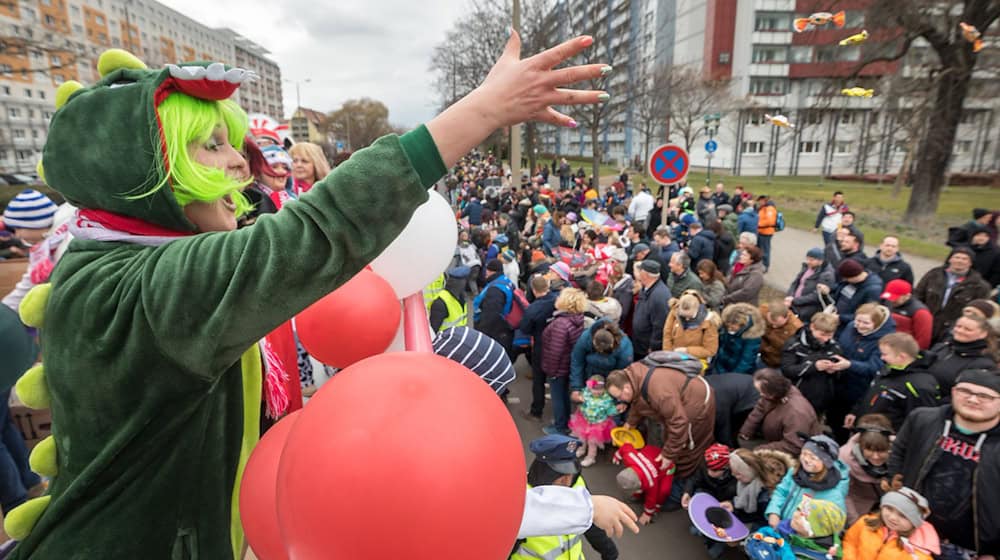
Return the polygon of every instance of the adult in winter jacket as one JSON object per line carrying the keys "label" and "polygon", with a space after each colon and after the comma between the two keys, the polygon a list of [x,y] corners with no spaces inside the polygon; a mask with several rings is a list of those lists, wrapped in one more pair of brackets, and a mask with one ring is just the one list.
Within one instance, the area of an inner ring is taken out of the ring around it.
{"label": "adult in winter jacket", "polygon": [[847,523],[850,524],[876,507],[882,495],[881,482],[888,478],[888,462],[894,431],[890,422],[886,417],[878,414],[870,414],[859,417],[849,440],[841,447],[839,457],[848,467],[851,479],[846,502]]}
{"label": "adult in winter jacket", "polygon": [[717,219],[716,207],[711,190],[708,186],[704,186],[700,191],[696,206],[696,215],[701,223],[708,223]]}
{"label": "adult in winter jacket", "polygon": [[842,330],[854,321],[856,310],[861,306],[867,303],[876,303],[880,300],[883,290],[883,286],[880,278],[864,269],[861,263],[853,259],[846,259],[837,267],[838,275],[841,279],[831,294],[836,307]]}
{"label": "adult in winter jacket", "polygon": [[530,287],[535,298],[524,311],[519,327],[519,331],[531,339],[532,395],[532,401],[528,414],[535,420],[541,420],[545,402],[545,376],[542,366],[542,335],[555,310],[555,302],[559,292],[550,289],[549,280],[542,275],[533,275],[530,281]]}
{"label": "adult in winter jacket", "polygon": [[754,384],[761,397],[739,431],[740,440],[762,439],[765,441],[758,448],[779,450],[797,456],[802,448],[803,441],[799,434],[815,435],[822,432],[815,412],[810,404],[790,381],[777,370],[768,368],[756,371],[753,376]]}
{"label": "adult in winter jacket", "polygon": [[893,429],[898,430],[907,416],[916,408],[925,406],[934,407],[940,404],[939,387],[935,377],[926,371],[932,360],[920,354],[919,348],[914,338],[906,333],[895,332],[885,335],[879,342],[879,350],[884,366],[873,380],[866,393],[857,403],[851,413],[845,419],[845,427],[853,428],[857,417],[875,413],[883,415],[890,420]]}
{"label": "adult in winter jacket", "polygon": [[670,312],[664,325],[662,349],[686,354],[701,360],[710,361],[718,350],[718,337],[721,320],[717,314],[709,309],[700,293],[694,290],[685,292],[678,298],[670,300]]}
{"label": "adult in winter jacket", "polygon": [[467,267],[461,266],[447,270],[444,288],[431,303],[428,310],[428,317],[431,328],[435,333],[453,327],[467,325],[467,307],[465,297],[465,289],[470,271]]}
{"label": "adult in winter jacket", "polygon": [[694,222],[689,227],[689,231],[691,235],[687,249],[687,253],[692,263],[697,263],[703,260],[714,260],[715,254],[716,234],[710,230],[704,229],[701,222]]}
{"label": "adult in winter jacket", "polygon": [[678,295],[690,290],[702,292],[704,288],[700,279],[690,266],[692,261],[686,253],[682,252],[677,252],[672,255],[668,264],[669,272],[666,279],[666,284],[669,289],[671,294]]}
{"label": "adult in winter jacket", "polygon": [[743,211],[741,211],[737,221],[737,236],[742,233],[747,232],[752,233],[756,235],[758,232],[758,215],[757,211],[752,204],[747,204]]}
{"label": "adult in winter jacket", "polygon": [[662,347],[662,331],[666,320],[671,294],[670,289],[660,280],[660,267],[658,262],[646,260],[640,262],[637,266],[637,278],[641,286],[632,321],[633,346],[636,359],[640,359],[650,352]]}
{"label": "adult in winter jacket", "polygon": [[570,387],[574,398],[582,395],[575,394],[584,390],[586,380],[595,375],[606,377],[611,371],[627,367],[633,360],[633,349],[629,337],[621,331],[616,322],[605,319],[598,319],[592,326],[584,330],[573,347],[570,366]]}
{"label": "adult in winter jacket", "polygon": [[819,285],[824,285],[830,290],[836,286],[835,273],[832,266],[824,262],[824,255],[822,249],[814,248],[808,251],[801,269],[789,287],[784,301],[803,322],[808,322],[815,313],[822,311],[824,306],[817,290]]}
{"label": "adult in winter jacket", "polygon": [[768,269],[770,264],[771,250],[771,243],[773,236],[777,230],[778,212],[774,203],[765,195],[758,196],[758,245],[763,253],[763,260],[764,268]]}
{"label": "adult in winter jacket", "polygon": [[542,244],[544,252],[551,257],[556,256],[556,251],[562,242],[562,238],[560,229],[560,225],[555,222],[555,220],[550,217],[544,224],[542,236]]}
{"label": "adult in winter jacket", "polygon": [[550,385],[553,410],[553,425],[545,427],[547,434],[558,433],[569,434],[568,424],[570,408],[569,380],[572,350],[584,330],[583,322],[583,313],[586,307],[586,297],[583,292],[575,288],[568,288],[561,291],[556,300],[554,316],[542,333],[542,368]]}
{"label": "adult in winter jacket", "polygon": [[707,305],[714,310],[721,310],[722,306],[722,302],[726,292],[727,287],[725,278],[718,268],[715,263],[703,260],[696,265],[696,270],[699,278],[702,282],[704,288],[702,292]]}
{"label": "adult in winter jacket", "polygon": [[705,377],[712,389],[716,399],[716,414],[714,434],[716,441],[732,448],[738,447],[737,435],[738,431],[756,405],[760,397],[752,376],[744,375],[710,375]]}
{"label": "adult in winter jacket", "polygon": [[[828,363],[836,356],[840,356],[844,353],[834,338],[839,323],[835,315],[821,312],[813,315],[808,325],[800,329],[785,345],[782,351],[781,368],[782,374],[792,382],[812,405],[818,416],[822,416],[835,398],[835,382],[839,376],[828,367]],[[824,360],[824,370],[819,369],[816,364]]]}
{"label": "adult in winter jacket", "polygon": [[781,301],[776,301],[769,304],[761,304],[760,310],[767,327],[761,341],[760,358],[765,365],[772,368],[780,368],[783,348],[785,344],[803,325],[802,321]]}
{"label": "adult in winter jacket", "polygon": [[817,368],[839,373],[834,402],[827,411],[827,423],[834,431],[840,441],[847,440],[847,432],[843,426],[845,417],[864,394],[874,378],[884,365],[878,346],[879,339],[895,330],[895,324],[888,309],[878,304],[870,303],[858,308],[854,322],[838,336],[838,342],[844,352],[844,356],[836,356],[831,360],[817,362]]}
{"label": "adult in winter jacket", "polygon": [[970,247],[974,253],[973,269],[977,271],[992,288],[1000,284],[1000,250],[995,241],[991,241],[989,229],[983,226],[978,226],[972,234]]}
{"label": "adult in winter jacket", "polygon": [[483,207],[478,198],[472,197],[469,202],[462,211],[462,217],[467,217],[471,226],[477,227],[482,225],[482,221]]}
{"label": "adult in winter jacket", "polygon": [[881,303],[889,307],[897,326],[897,332],[903,332],[912,335],[916,340],[921,350],[927,350],[931,346],[934,318],[926,306],[912,295],[912,285],[901,278],[888,282],[881,296]]}
{"label": "adult in winter jacket", "polygon": [[834,239],[836,231],[840,228],[842,213],[848,209],[843,199],[843,193],[837,190],[833,196],[831,202],[822,205],[817,215],[814,227],[814,232],[818,229],[822,231],[823,240],[825,245],[829,244]]}
{"label": "adult in winter jacket", "polygon": [[885,286],[892,280],[901,279],[913,284],[914,278],[911,266],[904,260],[899,250],[899,239],[894,236],[886,236],[873,256],[867,260],[866,267],[880,277]]}
{"label": "adult in winter jacket", "polygon": [[596,279],[587,284],[586,291],[588,299],[587,306],[585,313],[585,327],[590,327],[597,321],[604,319],[616,324],[620,323],[622,316],[622,307],[620,302],[613,297],[605,296],[606,286]]}
{"label": "adult in winter jacket", "polygon": [[914,293],[918,299],[926,305],[934,317],[933,341],[940,341],[962,313],[962,309],[970,302],[976,299],[988,298],[990,288],[979,273],[972,269],[974,254],[968,247],[955,247],[951,252],[944,266],[939,266],[927,272],[916,286]]}
{"label": "adult in winter jacket", "polygon": [[717,211],[720,215],[719,218],[725,230],[730,234],[731,238],[735,240],[739,235],[739,221],[740,215],[734,211],[734,206],[729,204],[724,204],[717,207]]}
{"label": "adult in winter jacket", "polygon": [[632,276],[625,273],[625,263],[617,262],[612,265],[612,271],[606,291],[606,294],[618,301],[622,309],[619,324],[623,328],[627,325],[631,326],[631,320],[633,313],[634,289],[633,291],[634,281]]}
{"label": "adult in winter jacket", "polygon": [[722,313],[722,325],[719,338],[719,350],[712,362],[711,369],[713,373],[753,373],[758,355],[761,338],[766,328],[758,307],[745,303],[737,303],[727,306]]}
{"label": "adult in winter jacket", "polygon": [[513,303],[508,295],[513,287],[502,271],[502,265],[499,260],[494,259],[486,264],[487,275],[486,284],[483,290],[474,301],[474,328],[495,340],[503,346],[510,357],[513,349],[513,329],[506,319],[506,315]]}
{"label": "adult in winter jacket", "polygon": [[748,303],[754,306],[759,305],[759,294],[764,284],[764,265],[760,263],[764,253],[758,248],[750,246],[740,250],[738,263],[743,265],[739,271],[734,270],[729,279],[727,292],[723,299],[723,304],[727,305],[735,303]]}
{"label": "adult in winter jacket", "polygon": [[[861,242],[855,232],[846,228],[842,228],[837,235],[837,243],[839,248],[837,262],[835,269],[845,260],[852,259],[858,261],[862,266],[866,265],[868,261],[868,257],[863,251]],[[837,281],[842,280],[838,270]],[[834,261],[828,258],[827,262],[833,263]]]}
{"label": "adult in winter jacket", "polygon": [[961,372],[972,369],[991,369],[997,366],[996,336],[986,319],[974,313],[966,312],[955,323],[946,339],[932,347],[928,353],[934,357],[927,371],[935,377],[939,385],[942,399],[947,400],[950,396],[956,378]]}
{"label": "adult in winter jacket", "polygon": [[949,541],[949,550],[943,550],[942,558],[961,558],[962,549],[978,553],[980,558],[995,558],[1000,552],[1000,500],[996,499],[1000,481],[1000,375],[994,370],[969,370],[961,373],[952,391],[952,404],[935,408],[920,408],[910,414],[893,443],[889,464],[890,475],[901,474],[905,485],[918,491],[926,497],[931,510],[930,520],[943,540]]}
{"label": "adult in winter jacket", "polygon": [[712,442],[715,413],[715,402],[713,392],[704,378],[697,375],[700,365],[695,360],[678,361],[678,367],[693,363],[694,368],[683,370],[672,367],[652,367],[640,362],[634,363],[624,370],[618,370],[609,375],[606,388],[612,396],[624,403],[631,403],[626,423],[628,427],[635,426],[643,417],[662,424],[664,428],[664,441],[659,469],[665,470],[671,460],[676,465],[675,484],[692,475],[701,461],[705,451]]}
{"label": "adult in winter jacket", "polygon": [[[722,222],[716,221],[708,224],[707,229],[715,235],[713,253],[711,260],[724,274],[729,271],[730,264],[729,260],[735,247],[735,237],[730,234],[723,226]],[[702,261],[693,259],[692,260],[696,267]]]}

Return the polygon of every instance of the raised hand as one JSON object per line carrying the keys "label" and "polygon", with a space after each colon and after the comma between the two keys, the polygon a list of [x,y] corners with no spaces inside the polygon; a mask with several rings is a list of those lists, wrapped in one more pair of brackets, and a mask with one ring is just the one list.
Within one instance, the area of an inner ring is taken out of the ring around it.
{"label": "raised hand", "polygon": [[520,57],[521,42],[517,33],[512,32],[506,48],[481,85],[426,124],[446,166],[450,167],[496,129],[526,121],[533,120],[562,126],[575,127],[576,121],[554,109],[552,105],[576,105],[593,104],[608,101],[607,93],[600,91],[563,89],[567,85],[586,80],[599,78],[610,73],[612,67],[598,64],[553,69],[593,44],[593,38],[588,36],[577,37],[526,59]]}

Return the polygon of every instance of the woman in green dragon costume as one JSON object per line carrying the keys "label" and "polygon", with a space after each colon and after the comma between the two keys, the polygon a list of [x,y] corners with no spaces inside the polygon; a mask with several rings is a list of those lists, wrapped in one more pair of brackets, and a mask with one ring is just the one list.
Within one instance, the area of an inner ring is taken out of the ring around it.
{"label": "woman in green dragon costume", "polygon": [[516,34],[482,85],[427,124],[401,136],[387,136],[359,152],[280,213],[263,217],[252,227],[236,230],[236,216],[245,209],[246,164],[239,151],[247,130],[246,115],[228,98],[252,73],[204,62],[152,70],[125,51],[107,51],[97,64],[102,79],[89,88],[71,82],[60,87],[41,166],[46,181],[81,210],[71,224],[75,238],[46,284],[36,287],[22,303],[22,320],[40,328],[44,362],[25,373],[16,389],[27,406],[52,408],[52,437],[39,444],[31,457],[32,468],[52,479],[48,494],[8,512],[4,528],[19,541],[13,559],[239,559],[243,543],[236,502],[242,469],[257,439],[262,364],[256,342],[270,331],[353,276],[395,239],[445,170],[497,128],[531,119],[562,126],[577,125],[550,105],[587,104],[607,100],[601,92],[559,89],[566,84],[602,77],[610,68],[594,65],[552,69],[593,43],[589,37],[578,38],[522,61]]}

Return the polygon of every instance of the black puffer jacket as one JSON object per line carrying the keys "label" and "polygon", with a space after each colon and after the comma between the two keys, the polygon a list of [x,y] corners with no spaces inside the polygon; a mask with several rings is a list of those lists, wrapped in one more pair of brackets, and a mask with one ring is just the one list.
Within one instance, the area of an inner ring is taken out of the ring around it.
{"label": "black puffer jacket", "polygon": [[929,270],[915,287],[913,291],[914,296],[926,305],[934,316],[933,340],[937,341],[942,340],[957,319],[961,316],[962,310],[972,300],[989,297],[990,288],[979,273],[974,270],[970,270],[967,276],[960,282],[953,286],[947,302],[942,303],[947,286],[947,274],[945,265]]}
{"label": "black puffer jacket", "polygon": [[817,284],[823,284],[833,289],[836,285],[835,273],[832,266],[825,264],[821,265],[818,271],[805,279],[802,291],[800,296],[794,297],[798,287],[809,265],[803,263],[800,271],[789,287],[786,295],[792,297],[792,309],[806,325],[815,313],[822,311],[823,306],[820,301],[820,297],[817,292]]}
{"label": "black puffer jacket", "polygon": [[951,390],[959,373],[963,371],[974,369],[992,369],[997,367],[997,362],[988,354],[988,345],[985,339],[966,343],[956,342],[950,336],[947,340],[934,345],[928,353],[931,363],[926,370],[935,377],[939,385],[943,403],[950,401]]}
{"label": "black puffer jacket", "polygon": [[813,336],[810,327],[806,324],[793,337],[786,342],[783,349],[780,368],[784,376],[791,380],[799,389],[803,395],[812,405],[818,416],[826,411],[835,396],[835,383],[839,375],[822,372],[816,368],[815,363],[820,360],[829,359],[833,356],[845,354],[834,337],[824,344]]}

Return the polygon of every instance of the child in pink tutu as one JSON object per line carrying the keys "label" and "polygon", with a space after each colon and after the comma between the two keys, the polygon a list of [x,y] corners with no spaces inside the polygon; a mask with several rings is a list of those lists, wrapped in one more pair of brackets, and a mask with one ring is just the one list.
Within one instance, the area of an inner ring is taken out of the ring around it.
{"label": "child in pink tutu", "polygon": [[576,437],[583,441],[583,445],[577,451],[578,456],[587,455],[581,462],[581,466],[588,467],[595,464],[598,450],[603,448],[605,443],[611,441],[611,431],[616,425],[612,417],[622,412],[623,405],[616,405],[615,400],[605,390],[604,377],[595,374],[587,380],[582,402],[580,406],[570,419],[569,426]]}

